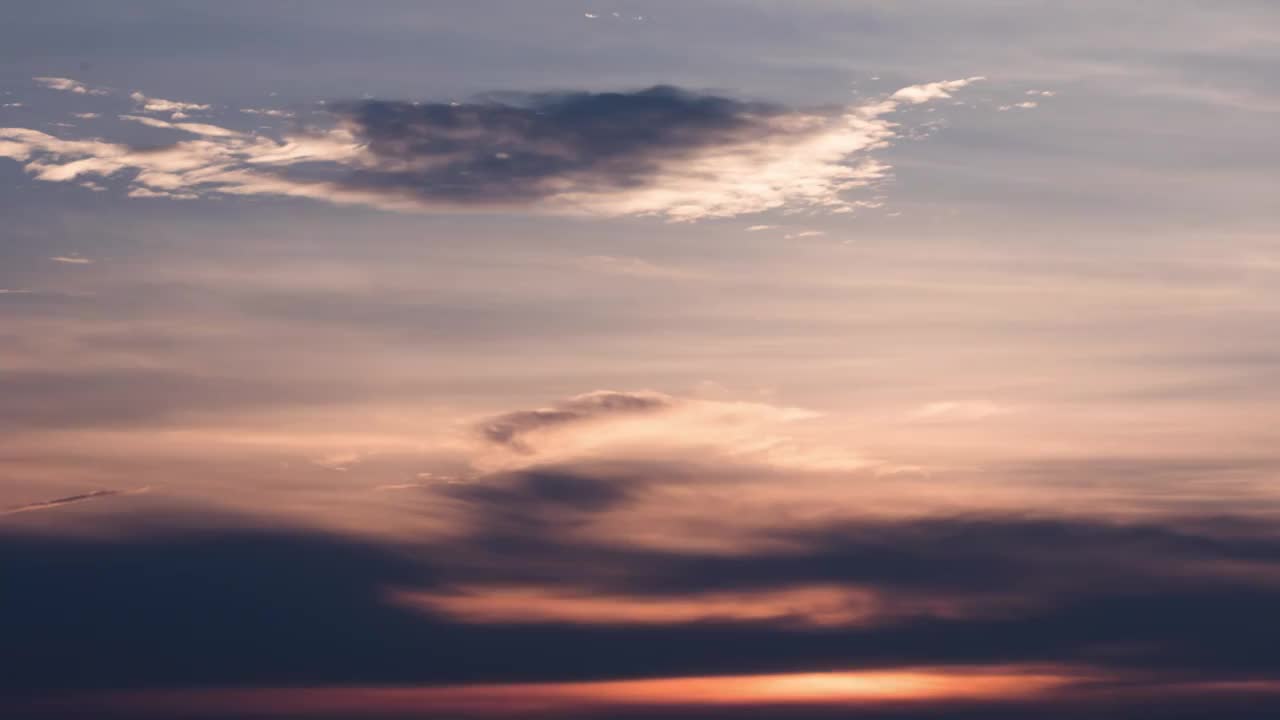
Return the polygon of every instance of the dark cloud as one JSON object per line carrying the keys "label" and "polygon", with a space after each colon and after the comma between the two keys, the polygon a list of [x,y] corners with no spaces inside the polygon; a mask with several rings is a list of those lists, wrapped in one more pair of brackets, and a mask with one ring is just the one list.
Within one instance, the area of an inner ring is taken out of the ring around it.
{"label": "dark cloud", "polygon": [[[0,534],[6,589],[0,597],[0,633],[16,663],[0,676],[0,689],[9,696],[95,688],[493,682],[987,663],[1075,663],[1119,673],[1144,672],[1206,680],[1264,676],[1280,672],[1280,634],[1272,620],[1279,594],[1280,540],[1270,528],[1247,522],[1217,520],[1123,526],[1082,520],[950,519],[860,523],[799,533],[794,548],[729,557],[559,542],[545,527],[532,526],[522,554],[504,555],[486,543],[491,527],[477,522],[475,533],[444,542],[380,543],[308,531],[256,530],[234,520],[223,529],[182,529],[182,518],[112,538]],[[514,578],[560,588],[596,588],[692,598],[710,590],[783,588],[818,581],[947,599],[993,594],[1027,601],[970,614],[911,613],[869,625],[815,629],[768,621],[675,622],[668,624],[466,623],[388,602],[389,589],[443,590],[480,580],[509,581]],[[511,496],[473,495],[481,509],[524,501],[588,512],[620,501],[583,479],[535,474],[511,481]]]}
{"label": "dark cloud", "polygon": [[[201,140],[152,146],[104,140],[70,142],[40,130],[24,127],[0,128],[6,156],[21,163],[38,181],[96,183],[92,178],[127,177],[130,197],[194,199],[217,196],[282,196],[408,212],[533,210],[554,214],[664,217],[672,222],[730,217],[781,208],[852,212],[856,206],[845,194],[886,179],[890,166],[868,156],[897,139],[897,124],[885,117],[905,105],[952,97],[949,92],[981,79],[975,77],[904,87],[891,96],[843,107],[793,108],[657,86],[638,91],[500,94],[465,103],[421,103],[392,100],[338,101],[272,140],[261,135],[205,122],[177,122],[126,114],[121,119]],[[146,105],[173,106],[174,102],[151,100]]]}
{"label": "dark cloud", "polygon": [[563,192],[565,183],[620,189],[645,185],[653,179],[662,162],[696,151],[775,132],[761,121],[784,111],[775,106],[695,93],[668,86],[657,86],[635,92],[500,94],[469,103],[417,103],[373,100],[335,105],[336,111],[349,120],[378,162],[375,167],[354,173],[351,182],[358,186],[406,189],[430,198],[460,202],[527,202]]}
{"label": "dark cloud", "polygon": [[599,478],[545,470],[539,470],[514,474],[511,481],[503,488],[492,485],[461,485],[456,494],[489,509],[496,508],[507,508],[518,505],[525,512],[543,507],[564,508],[582,512],[599,511],[613,507],[626,499],[627,493],[619,485]]}
{"label": "dark cloud", "polygon": [[[740,555],[687,556],[668,561],[630,590],[642,593],[660,587],[669,592],[699,592],[711,589],[750,589],[817,583],[868,584],[881,589],[953,595],[996,593],[1056,602],[1068,595],[1087,594],[1097,587],[1150,589],[1167,583],[1178,584],[1190,577],[1212,576],[1237,564],[1260,563],[1267,566],[1280,560],[1280,537],[1264,526],[1240,521],[1214,520],[1188,525],[1132,525],[1053,519],[983,518],[944,517],[903,522],[855,522],[814,529],[786,529],[767,535],[783,549]],[[1260,575],[1255,581],[1280,586],[1280,574],[1273,578]]]}
{"label": "dark cloud", "polygon": [[23,504],[0,509],[0,515],[54,508],[65,505],[121,494],[122,491],[110,490],[99,490],[43,501]]}
{"label": "dark cloud", "polygon": [[[1280,597],[1280,533],[1263,521],[1216,517],[1123,523],[1077,518],[962,516],[786,525],[761,531],[737,552],[642,547],[575,531],[630,509],[654,481],[633,468],[612,473],[549,467],[484,477],[435,489],[436,499],[458,503],[463,527],[444,538],[375,541],[312,530],[259,528],[254,519],[135,515],[118,532],[63,536],[9,529],[0,533],[0,634],[18,662],[0,674],[0,710],[36,698],[98,690],[521,682],[959,665],[1044,664],[1093,668],[1118,687],[1087,687],[1067,702],[1086,717],[1130,717],[1135,706],[1159,719],[1181,706],[1227,710],[1242,695],[1193,694],[1188,702],[1145,705],[1124,695],[1134,685],[1252,679],[1280,674],[1280,635],[1271,619]],[[730,592],[749,602],[753,594],[820,586],[872,592],[884,607],[868,621],[821,627],[773,619],[574,622],[570,619],[460,619],[441,610],[393,600],[398,593],[462,594],[513,585],[588,597],[695,602],[707,595]],[[579,404],[605,413],[635,411],[630,401],[604,396]],[[961,705],[908,717],[967,718]],[[1020,711],[1045,718],[1053,708],[1019,706]],[[659,714],[706,716],[676,707]]]}
{"label": "dark cloud", "polygon": [[480,482],[447,486],[446,493],[464,503],[471,514],[474,530],[491,534],[509,535],[514,533],[517,541],[533,541],[556,535],[563,529],[588,521],[591,516],[622,506],[634,498],[635,488],[629,486],[628,478],[612,478],[551,469],[541,469],[487,478]]}
{"label": "dark cloud", "polygon": [[487,420],[480,426],[480,431],[489,442],[521,451],[529,451],[523,436],[542,429],[558,427],[603,418],[638,414],[657,411],[671,407],[675,401],[670,397],[654,393],[637,393],[602,391],[574,397],[552,408],[506,413]]}
{"label": "dark cloud", "polygon": [[[3,688],[8,694],[51,687],[127,687],[192,683],[246,682],[257,672],[264,678],[340,676],[329,659],[306,660],[305,653],[329,655],[349,644],[349,632],[394,639],[411,621],[379,609],[378,590],[386,582],[429,583],[424,567],[388,548],[303,532],[240,530],[177,530],[171,528],[113,539],[4,536],[0,542],[7,588],[0,601],[2,632],[26,660],[4,672]],[[341,651],[361,655],[374,649],[351,646]]]}

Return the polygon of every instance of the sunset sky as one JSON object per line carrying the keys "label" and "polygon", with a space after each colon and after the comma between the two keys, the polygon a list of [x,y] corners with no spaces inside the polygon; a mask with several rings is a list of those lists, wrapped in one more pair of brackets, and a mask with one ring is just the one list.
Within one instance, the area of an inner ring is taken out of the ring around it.
{"label": "sunset sky", "polygon": [[1266,0],[962,0],[484,0],[445,2],[0,0],[0,713],[7,718],[587,718],[1204,719],[1280,717],[1280,151],[1280,4]]}

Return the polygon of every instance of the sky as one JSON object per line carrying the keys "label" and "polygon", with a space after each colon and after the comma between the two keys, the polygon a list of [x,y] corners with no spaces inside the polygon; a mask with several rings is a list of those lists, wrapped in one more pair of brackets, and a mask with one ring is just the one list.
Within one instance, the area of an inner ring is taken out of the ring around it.
{"label": "sky", "polygon": [[1280,711],[1280,532],[1280,335],[1280,134],[1280,6],[1268,1],[806,0],[374,2],[0,1],[0,638],[0,713],[13,718],[911,718],[1274,718]]}

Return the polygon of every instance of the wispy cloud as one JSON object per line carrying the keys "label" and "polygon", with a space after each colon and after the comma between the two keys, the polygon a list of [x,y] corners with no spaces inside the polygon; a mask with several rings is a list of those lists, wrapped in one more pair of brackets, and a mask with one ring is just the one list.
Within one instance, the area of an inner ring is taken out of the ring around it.
{"label": "wispy cloud", "polygon": [[470,458],[473,466],[482,471],[532,467],[553,463],[605,460],[627,463],[662,458],[679,462],[708,462],[713,459],[760,468],[784,468],[795,471],[861,470],[883,464],[848,448],[799,440],[788,428],[794,423],[818,420],[820,413],[801,408],[757,402],[725,401],[674,396],[650,391],[599,391],[573,397],[548,407],[507,413],[481,420],[475,426],[484,442]]}
{"label": "wispy cloud", "polygon": [[374,491],[392,491],[414,489],[429,487],[430,483],[392,483],[378,485],[374,487]]}
{"label": "wispy cloud", "polygon": [[227,138],[241,136],[241,133],[218,126],[204,123],[178,122],[170,122],[153,118],[126,114],[118,116],[121,119],[146,125],[150,127],[179,130],[198,135]]}
{"label": "wispy cloud", "polygon": [[95,261],[89,258],[77,255],[61,255],[48,258],[55,262],[67,264],[91,264]]}
{"label": "wispy cloud", "polygon": [[279,109],[241,108],[239,112],[246,114],[280,118],[287,117],[292,117],[293,113],[289,111]]}
{"label": "wispy cloud", "polygon": [[52,509],[68,505],[90,501],[108,497],[139,494],[149,492],[149,486],[130,490],[100,490],[43,501],[14,506],[0,510],[0,515],[5,515]]}
{"label": "wispy cloud", "polygon": [[0,288],[0,296],[20,298],[53,298],[80,299],[92,297],[94,293],[88,292],[41,289],[13,288]]}
{"label": "wispy cloud", "polygon": [[488,420],[481,427],[482,434],[490,442],[524,452],[531,450],[525,438],[542,430],[586,423],[597,419],[648,413],[670,407],[675,400],[662,394],[650,392],[625,392],[599,391],[578,396],[561,403],[554,407],[508,413]]}
{"label": "wispy cloud", "polygon": [[971,84],[986,79],[982,76],[974,76],[967,78],[927,83],[909,86],[899,89],[891,96],[893,100],[913,104],[920,104],[934,100],[951,98],[954,91],[961,89]]}
{"label": "wispy cloud", "polygon": [[130,98],[140,105],[143,111],[152,112],[182,112],[208,110],[211,105],[198,103],[177,101],[147,96],[140,92],[132,92]]}
{"label": "wispy cloud", "polygon": [[80,82],[69,78],[57,77],[46,77],[34,77],[33,79],[37,84],[48,89],[63,91],[77,94],[98,95],[107,95],[108,91],[101,89],[91,88]]}
{"label": "wispy cloud", "polygon": [[909,419],[916,421],[946,422],[955,421],[973,421],[1006,414],[1013,412],[1009,407],[992,402],[980,401],[941,401],[926,404],[909,413]]}
{"label": "wispy cloud", "polygon": [[575,263],[583,269],[604,274],[642,278],[667,279],[685,279],[698,277],[699,273],[683,268],[658,264],[639,258],[602,255],[594,255],[581,258]]}

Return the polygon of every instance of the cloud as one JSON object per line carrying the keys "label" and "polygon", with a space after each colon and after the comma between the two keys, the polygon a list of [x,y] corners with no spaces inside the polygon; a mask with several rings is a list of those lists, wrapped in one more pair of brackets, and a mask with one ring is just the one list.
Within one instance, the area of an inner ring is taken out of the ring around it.
{"label": "cloud", "polygon": [[668,596],[613,594],[551,587],[483,586],[451,588],[448,592],[394,593],[393,601],[472,624],[495,623],[563,623],[613,625],[665,625],[701,622],[772,622],[814,626],[849,626],[865,620],[872,614],[873,600],[857,589],[834,587],[805,587],[756,592],[712,592],[691,596]]}
{"label": "cloud", "polygon": [[789,718],[846,717],[851,710],[876,710],[876,718],[903,717],[882,712],[910,708],[913,719],[951,717],[950,709],[968,713],[978,704],[989,718],[992,704],[1005,709],[1012,702],[1052,705],[1079,694],[1079,688],[1100,680],[1095,674],[1073,668],[980,667],[902,668],[837,672],[805,672],[704,677],[654,676],[628,680],[543,683],[493,683],[427,687],[255,688],[117,693],[80,701],[46,703],[81,711],[93,709],[107,717],[209,717],[215,713],[221,717],[425,717],[489,717],[716,718],[756,716],[762,705]]}
{"label": "cloud", "polygon": [[77,299],[91,297],[93,293],[72,291],[62,291],[42,289],[43,290],[8,288],[0,288],[0,296],[7,296],[15,298],[42,299]]}
{"label": "cloud", "polygon": [[[68,536],[0,530],[0,550],[15,581],[7,590],[0,631],[25,660],[0,676],[0,699],[55,695],[73,702],[90,702],[81,692],[102,688],[195,688],[431,685],[533,683],[504,697],[517,705],[556,683],[653,677],[655,666],[672,678],[816,672],[881,674],[906,668],[952,668],[960,687],[971,668],[1000,667],[1013,674],[1075,667],[1105,704],[1116,687],[1142,688],[1143,710],[1214,702],[1207,685],[1270,677],[1280,668],[1271,619],[1280,596],[1280,542],[1268,524],[1210,517],[1132,524],[1008,517],[940,517],[899,521],[866,520],[824,525],[792,517],[762,541],[721,552],[663,552],[602,543],[549,541],[542,527],[497,537],[488,522],[456,537],[424,542],[382,542],[301,529],[256,530],[253,518],[169,515],[135,515],[122,527]],[[498,504],[507,510],[526,500],[586,512],[607,512],[613,498],[579,502],[576,489],[557,478]],[[84,587],[94,587],[91,612],[84,606]],[[434,708],[424,695],[412,713]],[[1047,716],[1022,710],[1007,717]]]}
{"label": "cloud", "polygon": [[576,265],[586,270],[611,275],[641,278],[664,279],[687,279],[700,276],[696,272],[682,268],[656,264],[640,258],[599,255],[593,255],[578,259]]}
{"label": "cloud", "polygon": [[557,429],[569,425],[579,425],[595,420],[647,413],[671,407],[674,399],[658,393],[600,391],[577,396],[550,408],[508,413],[489,419],[482,424],[480,429],[485,439],[492,443],[523,452],[531,452],[531,448],[525,442],[526,437],[550,428]]}
{"label": "cloud", "polygon": [[747,232],[758,232],[766,230],[773,229],[777,227],[776,225],[760,224],[756,224],[758,225],[753,225],[746,228]]}
{"label": "cloud", "polygon": [[128,191],[127,196],[131,198],[160,198],[190,200],[198,199],[199,196],[193,193],[179,192],[170,192],[154,190],[147,187],[134,187]]}
{"label": "cloud", "polygon": [[285,110],[265,108],[266,109],[252,108],[241,108],[239,112],[246,114],[281,118],[288,117],[292,117],[293,113]]}
{"label": "cloud", "polygon": [[109,93],[106,90],[90,88],[82,83],[73,79],[58,77],[34,77],[33,80],[38,84],[48,89],[63,91],[77,94],[100,95],[105,95]]}
{"label": "cloud", "polygon": [[127,115],[118,116],[122,119],[143,124],[151,127],[180,130],[199,135],[227,138],[240,137],[242,133],[213,125],[201,123],[186,123],[182,122],[174,123],[143,116]]}
{"label": "cloud", "polygon": [[1032,109],[1038,107],[1038,102],[1032,101],[1026,101],[1007,105],[1002,105],[998,107],[998,110],[1002,112],[1018,109]]}
{"label": "cloud", "polygon": [[[1203,609],[1240,603],[1257,620],[1265,613],[1263,597],[1280,597],[1280,541],[1264,523],[1216,518],[1125,524],[1075,519],[951,516],[884,521],[858,518],[825,525],[794,519],[731,549],[657,551],[563,533],[563,517],[547,525],[495,523],[484,513],[456,551],[461,573],[440,566],[436,579],[455,579],[415,597],[421,607],[472,624],[680,625],[721,615],[721,620],[773,628],[834,627],[867,642],[855,656],[869,662],[1061,662],[1075,659],[1096,665],[1168,667],[1212,669],[1214,657],[1248,636],[1220,637],[1210,655],[1200,658],[1200,628],[1128,625],[1144,612],[1174,614],[1184,601]],[[1111,655],[1108,642],[1134,642],[1133,655]],[[576,509],[607,513],[615,499]],[[936,638],[915,648],[894,650],[895,643]],[[960,641],[969,634],[990,636],[976,647]],[[465,598],[493,593],[469,609]],[[1022,645],[1018,634],[1031,633],[1039,642]],[[737,612],[725,611],[728,598],[740,600]],[[469,570],[478,562],[487,568],[480,576]],[[1273,666],[1280,658],[1272,654],[1263,664]]]}
{"label": "cloud", "polygon": [[200,111],[210,109],[210,105],[206,104],[176,101],[150,97],[140,92],[131,93],[130,98],[142,106],[142,110],[148,112],[167,112],[174,113],[190,111]]}
{"label": "cloud", "polygon": [[49,259],[55,262],[66,264],[91,264],[95,261],[91,259],[77,255],[72,255],[70,256],[52,256]]}
{"label": "cloud", "polygon": [[384,484],[373,487],[375,491],[390,491],[418,489],[430,486],[426,483],[392,483],[390,484]]}
{"label": "cloud", "polygon": [[119,116],[120,119],[132,122],[135,122],[152,127],[163,128],[173,128],[172,123],[158,119],[142,116],[125,114]]}
{"label": "cloud", "polygon": [[641,484],[634,477],[610,476],[550,468],[540,468],[492,476],[480,481],[445,486],[440,492],[461,502],[471,517],[472,529],[493,536],[521,537],[534,542],[560,536],[575,525],[587,522],[590,518],[623,508],[632,502]]}
{"label": "cloud", "polygon": [[[37,179],[62,183],[82,176],[132,173],[129,190],[132,197],[282,196],[413,212],[488,210],[615,216],[652,216],[675,222],[730,217],[770,210],[848,212],[858,206],[848,193],[886,179],[891,168],[873,156],[897,138],[896,124],[886,117],[903,105],[944,97],[974,78],[904,88],[890,98],[842,108],[797,109],[658,86],[633,92],[500,94],[465,103],[421,103],[375,100],[330,103],[326,106],[332,126],[288,130],[279,142],[212,124],[168,121],[136,115],[122,115],[126,121],[199,135],[204,142],[182,141],[160,147],[136,148],[103,140],[66,140],[25,128],[0,128],[0,155],[21,161]],[[208,105],[161,100],[134,93],[144,112],[172,112],[171,120]]]}
{"label": "cloud", "polygon": [[788,430],[789,424],[818,419],[820,414],[804,409],[751,402],[737,402],[678,397],[655,392],[599,391],[578,396],[546,408],[508,413],[481,420],[475,426],[483,443],[470,454],[470,463],[481,472],[510,471],[556,464],[601,461],[606,462],[740,463],[744,466],[816,471],[866,469],[878,463],[847,448],[800,442]]}
{"label": "cloud", "polygon": [[[210,417],[247,408],[333,402],[336,394],[348,399],[360,391],[350,388],[325,388],[282,383],[265,377],[254,380],[203,372],[179,372],[150,368],[105,366],[73,369],[12,368],[0,375],[0,432],[16,430],[94,428],[119,430],[144,427],[159,428],[175,418]],[[58,297],[82,297],[62,292]]]}
{"label": "cloud", "polygon": [[904,87],[891,94],[891,99],[911,104],[920,104],[934,100],[951,98],[954,91],[965,87],[971,84],[986,79],[982,75],[967,78],[947,81],[941,81]]}
{"label": "cloud", "polygon": [[998,404],[985,401],[941,401],[926,404],[911,412],[908,416],[910,420],[917,421],[945,422],[950,421],[972,421],[1005,414],[1011,412],[1010,408]]}
{"label": "cloud", "polygon": [[891,135],[887,124],[874,114],[855,110],[833,113],[806,112],[688,92],[668,87],[656,87],[632,93],[575,93],[517,96],[489,102],[460,105],[372,102],[340,106],[374,158],[369,168],[356,171],[356,184],[413,191],[428,200],[446,199],[461,204],[515,202],[544,204],[561,212],[579,211],[616,215],[653,215],[678,220],[725,217],[786,206],[835,207],[844,203],[840,193],[882,177],[884,168],[872,162],[849,164],[850,156],[877,147]]}
{"label": "cloud", "polygon": [[71,504],[89,501],[106,497],[135,494],[147,492],[150,488],[140,488],[126,491],[118,490],[100,490],[44,501],[24,504],[0,509],[0,515],[7,515],[34,511],[51,509]]}
{"label": "cloud", "polygon": [[87,175],[105,177],[131,171],[130,196],[189,198],[210,195],[270,195],[311,198],[337,204],[361,204],[396,210],[413,210],[413,203],[381,193],[348,188],[332,181],[287,178],[273,170],[301,163],[345,162],[360,154],[349,135],[341,131],[295,138],[280,143],[205,124],[182,123],[158,125],[166,121],[154,120],[145,124],[166,128],[170,126],[203,136],[200,140],[186,140],[159,147],[139,148],[98,140],[63,140],[39,131],[21,128],[0,128],[0,156],[25,162],[25,167],[36,179],[51,182],[73,181]]}

